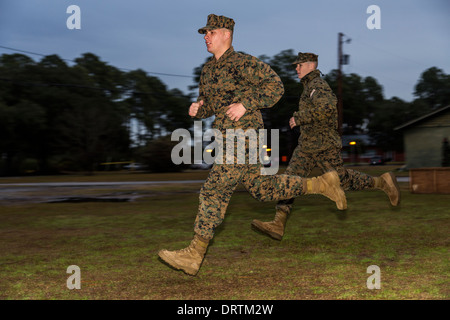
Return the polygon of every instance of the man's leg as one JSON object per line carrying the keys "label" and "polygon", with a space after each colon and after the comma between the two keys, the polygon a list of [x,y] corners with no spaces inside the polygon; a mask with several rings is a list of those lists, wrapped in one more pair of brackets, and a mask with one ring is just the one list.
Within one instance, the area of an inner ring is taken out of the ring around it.
{"label": "man's leg", "polygon": [[194,226],[195,236],[191,243],[187,248],[175,251],[161,250],[159,254],[160,258],[177,269],[181,269],[188,274],[193,275],[197,274],[203,260],[209,240],[213,239],[215,228],[223,221],[229,200],[238,183],[242,182],[253,197],[261,201],[270,201],[293,198],[302,194],[321,194],[330,198],[340,207],[346,206],[346,200],[337,173],[333,171],[317,178],[307,179],[295,176],[279,175],[275,176],[261,175],[261,165],[214,165],[207,180],[201,190],[199,210]]}
{"label": "man's leg", "polygon": [[201,189],[199,199],[199,207],[197,216],[195,220],[194,227],[195,234],[193,239],[188,247],[183,249],[174,251],[162,250],[158,253],[161,259],[176,269],[180,269],[190,275],[196,275],[198,272],[202,263],[210,240],[213,238],[216,227],[220,225],[224,218],[229,201],[244,172],[233,165],[215,165],[212,168],[204,184]]}
{"label": "man's leg", "polygon": [[260,175],[260,165],[249,165],[249,170],[245,172],[241,182],[249,193],[256,199],[260,201],[268,201],[285,200],[302,195],[315,194],[320,194],[330,199],[335,202],[338,209],[342,210],[346,209],[346,201],[345,194],[340,184],[338,174],[334,171],[328,172],[318,177],[308,178],[304,178],[296,176],[290,176],[285,174],[279,175]]}
{"label": "man's leg", "polygon": [[[275,216],[272,221],[264,222],[257,219],[252,221],[252,227],[264,233],[277,240],[281,240],[283,236],[287,220],[292,208],[295,198],[285,200],[281,200],[277,202]],[[286,175],[298,176],[306,178],[310,173],[314,167],[314,162],[309,155],[302,153],[300,146],[297,146],[294,151],[288,166],[285,171]]]}
{"label": "man's leg", "polygon": [[379,189],[385,192],[388,196],[392,205],[395,206],[399,205],[400,201],[400,190],[395,175],[392,173],[386,173],[378,177],[373,177],[367,174],[354,170],[345,168],[343,165],[343,161],[339,150],[333,149],[322,153],[319,160],[317,161],[317,165],[325,172],[331,169],[336,170],[341,180],[343,189],[352,191],[370,189]]}
{"label": "man's leg", "polygon": [[374,179],[369,175],[355,170],[344,168],[343,161],[341,155],[340,150],[336,149],[329,149],[318,154],[316,160],[317,158],[317,165],[322,172],[326,172],[330,170],[335,170],[338,174],[340,178],[343,189],[348,191],[368,189],[372,188],[374,183]]}
{"label": "man's leg", "polygon": [[345,194],[340,184],[339,177],[335,171],[328,172],[318,177],[308,178],[304,178],[296,176],[283,175],[261,175],[258,166],[252,166],[250,170],[243,176],[242,182],[249,193],[256,199],[260,201],[266,201],[285,200],[302,195],[313,194],[320,194],[334,201],[339,210],[345,210],[347,206]]}
{"label": "man's leg", "polygon": [[199,199],[199,206],[198,213],[195,220],[194,229],[195,233],[209,240],[213,238],[215,230],[223,221],[231,197],[240,181],[245,169],[245,166],[239,165],[232,165],[222,164],[220,165],[214,165],[211,170],[207,179],[201,189]]}

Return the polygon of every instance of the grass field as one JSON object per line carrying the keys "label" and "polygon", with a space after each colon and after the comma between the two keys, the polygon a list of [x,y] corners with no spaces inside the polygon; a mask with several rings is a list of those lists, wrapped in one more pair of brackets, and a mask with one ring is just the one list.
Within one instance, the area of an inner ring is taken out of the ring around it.
{"label": "grass field", "polygon": [[[380,191],[347,192],[348,210],[341,212],[336,209],[334,203],[320,196],[305,196],[297,199],[282,242],[276,241],[252,230],[250,226],[252,219],[268,220],[273,218],[275,202],[262,203],[255,200],[241,188],[233,195],[224,224],[219,227],[198,275],[193,277],[172,269],[159,260],[157,253],[160,249],[182,249],[192,240],[193,225],[198,205],[198,193],[201,183],[188,183],[159,186],[138,186],[135,191],[143,196],[132,202],[108,203],[64,203],[16,204],[0,203],[0,299],[168,299],[172,300],[193,299],[288,299],[450,299],[449,259],[450,195],[424,195],[410,194],[407,183],[400,183],[402,190],[402,202],[400,208],[392,208],[386,196]],[[65,176],[66,181],[123,180],[190,180],[203,179],[206,175],[205,171],[170,175],[129,174],[82,177]],[[72,275],[65,272],[70,265],[78,265],[81,271],[81,289],[68,290],[67,279]],[[381,289],[368,290],[366,283],[369,275],[367,267],[377,265],[381,271]],[[31,178],[1,179],[0,183],[12,182],[64,179],[55,177]],[[366,169],[383,171],[385,167]]]}

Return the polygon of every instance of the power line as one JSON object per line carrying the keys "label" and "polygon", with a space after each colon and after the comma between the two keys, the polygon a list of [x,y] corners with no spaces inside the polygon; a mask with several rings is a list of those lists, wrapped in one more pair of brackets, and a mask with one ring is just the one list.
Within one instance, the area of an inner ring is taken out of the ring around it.
{"label": "power line", "polygon": [[[40,53],[13,48],[0,45],[0,49],[1,48],[13,51],[18,52],[35,55],[39,56],[46,57],[47,55]],[[176,74],[166,73],[154,72],[146,71],[146,73],[151,74],[163,76],[179,77],[188,78],[196,78],[193,76]],[[74,60],[61,58],[61,60],[70,62],[75,63],[77,62]],[[117,67],[117,69],[129,72],[129,71],[133,71],[132,69],[120,68]]]}
{"label": "power line", "polygon": [[[18,49],[10,48],[11,47],[0,46],[0,48],[1,48],[13,51],[25,53],[30,54],[37,55],[45,57],[47,55],[42,54],[29,51],[22,50]],[[73,62],[72,60],[64,59],[61,60],[71,61]]]}
{"label": "power line", "polygon": [[[12,83],[18,85],[22,86],[49,87],[64,87],[84,89],[89,89],[103,91],[116,92],[121,90],[119,88],[109,89],[111,88],[97,87],[84,85],[64,83],[35,82],[21,81],[9,78],[0,77],[0,81],[4,81]],[[144,95],[162,96],[190,98],[189,95],[178,94],[172,93],[158,93],[150,92],[134,91],[130,91],[126,90],[129,94]]]}

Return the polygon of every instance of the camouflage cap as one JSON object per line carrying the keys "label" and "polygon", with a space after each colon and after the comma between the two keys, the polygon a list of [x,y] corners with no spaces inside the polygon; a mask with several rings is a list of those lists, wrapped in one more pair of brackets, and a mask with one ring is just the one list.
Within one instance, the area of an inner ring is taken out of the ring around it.
{"label": "camouflage cap", "polygon": [[224,28],[228,29],[231,31],[233,31],[235,23],[233,19],[223,16],[218,16],[214,14],[209,14],[207,20],[207,25],[204,27],[198,30],[199,33],[203,34],[210,30]]}
{"label": "camouflage cap", "polygon": [[318,62],[318,55],[317,55],[313,53],[304,53],[300,52],[299,51],[297,59],[291,64],[298,64],[306,62]]}

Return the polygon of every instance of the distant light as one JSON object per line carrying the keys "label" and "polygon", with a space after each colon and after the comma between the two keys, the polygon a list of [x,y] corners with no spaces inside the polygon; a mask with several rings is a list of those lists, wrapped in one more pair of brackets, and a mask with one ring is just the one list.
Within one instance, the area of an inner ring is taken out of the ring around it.
{"label": "distant light", "polygon": [[262,148],[266,149],[267,147],[267,145],[263,145]]}
{"label": "distant light", "polygon": [[213,150],[214,149],[205,149],[206,152],[211,153]]}
{"label": "distant light", "polygon": [[356,145],[356,142],[354,141],[349,142],[350,145]]}
{"label": "distant light", "polygon": [[269,149],[266,149],[266,151],[271,151],[271,148],[267,148]]}

